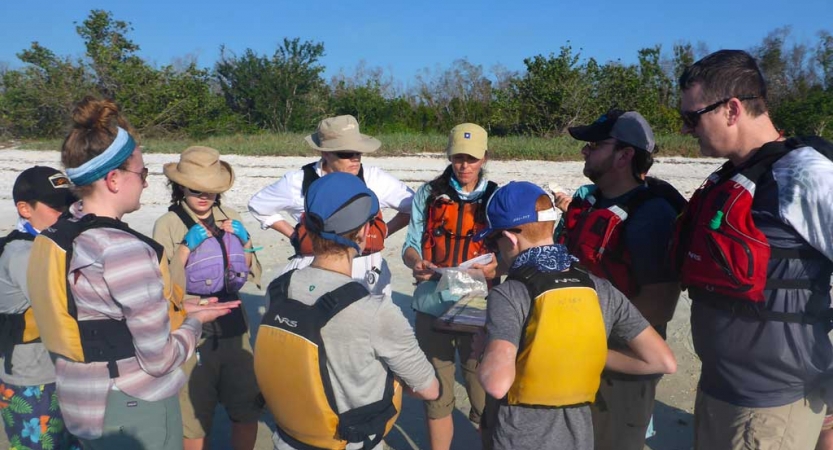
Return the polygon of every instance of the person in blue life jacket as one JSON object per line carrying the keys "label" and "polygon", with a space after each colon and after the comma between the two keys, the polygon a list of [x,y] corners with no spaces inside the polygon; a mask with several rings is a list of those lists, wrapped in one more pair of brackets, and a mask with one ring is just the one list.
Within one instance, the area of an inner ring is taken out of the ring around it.
{"label": "person in blue life jacket", "polygon": [[741,50],[719,50],[688,66],[680,76],[682,132],[697,139],[702,155],[727,159],[694,193],[678,222],[672,247],[672,262],[691,300],[691,331],[694,348],[702,363],[695,405],[695,449],[777,448],[787,450],[811,449],[817,443],[826,413],[833,404],[833,346],[830,339],[830,277],[833,270],[833,240],[830,233],[833,220],[833,145],[817,136],[785,137],[776,127],[768,111],[766,81],[753,55]]}
{"label": "person in blue life jacket", "polygon": [[[230,164],[222,160],[218,151],[208,147],[194,146],[183,150],[178,161],[165,164],[163,170],[171,188],[171,205],[168,212],[159,218],[154,225],[153,238],[163,246],[170,257],[172,277],[184,286],[187,295],[202,298],[217,297],[221,303],[240,299],[239,291],[248,280],[259,286],[261,267],[248,232],[243,225],[241,216],[230,207],[221,205],[221,197],[234,184],[234,171]],[[237,450],[252,450],[256,442],[258,422],[262,412],[254,371],[249,329],[244,309],[239,307],[231,313],[203,326],[202,335],[194,356],[182,366],[189,380],[180,392],[185,450],[199,450],[205,448],[207,439],[211,432],[216,404],[221,403],[231,419],[231,447]]]}
{"label": "person in blue life jacket", "polygon": [[27,284],[27,269],[34,238],[58,219],[77,198],[70,191],[71,184],[68,178],[55,168],[36,165],[21,172],[13,184],[12,195],[19,217],[14,230],[0,241],[0,373],[0,413],[3,417],[6,435],[12,448],[51,449],[59,450],[80,449],[80,442],[66,430],[60,408],[51,407],[57,402],[56,379],[54,364],[42,342],[32,313]]}
{"label": "person in blue life jacket", "polygon": [[283,274],[271,282],[267,290],[269,305],[259,329],[255,349],[255,370],[260,388],[277,425],[273,440],[276,449],[328,448],[333,449],[382,449],[382,438],[389,432],[401,410],[402,389],[421,400],[437,399],[440,389],[432,366],[421,351],[410,325],[400,309],[384,293],[372,294],[366,285],[353,280],[353,259],[362,253],[373,219],[380,209],[376,195],[356,176],[346,173],[334,173],[313,181],[305,198],[304,225],[309,231],[315,257],[310,265]]}
{"label": "person in blue life jacket", "polygon": [[[553,232],[557,215],[550,197],[539,186],[526,182],[511,182],[495,191],[487,207],[488,228],[477,235],[477,239],[489,241],[509,268],[507,280],[489,291],[485,344],[478,372],[479,379],[489,395],[499,400],[496,423],[490,430],[492,447],[496,449],[569,449],[592,450],[594,441],[590,405],[595,400],[603,369],[632,374],[675,373],[676,360],[665,342],[621,292],[609,282],[575,266],[575,260],[563,245],[553,243]],[[625,343],[625,351],[607,347],[608,340]]]}
{"label": "person in blue life jacket", "polygon": [[[675,220],[686,200],[668,183],[653,177],[646,177],[657,149],[650,125],[639,112],[611,109],[589,125],[568,128],[571,136],[586,143],[581,150],[585,160],[583,173],[594,183],[587,188],[583,187],[576,193],[584,191],[584,197],[573,198],[562,217],[564,226],[558,239],[592,273],[609,281],[628,298],[665,339],[667,323],[672,319],[680,293],[678,278],[667,263],[668,244],[674,229]],[[636,376],[606,371],[592,409],[596,450],[642,450],[651,421],[656,389],[662,374]],[[555,195],[555,203],[564,206],[566,194]],[[624,343],[610,341],[611,348],[625,348]]]}

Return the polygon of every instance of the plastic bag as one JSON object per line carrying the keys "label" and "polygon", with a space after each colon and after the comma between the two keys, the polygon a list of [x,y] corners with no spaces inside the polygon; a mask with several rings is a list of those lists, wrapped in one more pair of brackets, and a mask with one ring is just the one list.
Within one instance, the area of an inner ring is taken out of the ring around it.
{"label": "plastic bag", "polygon": [[436,288],[436,292],[446,291],[451,295],[461,297],[468,295],[485,297],[488,292],[488,287],[482,271],[478,269],[471,269],[447,268],[442,272],[442,276]]}

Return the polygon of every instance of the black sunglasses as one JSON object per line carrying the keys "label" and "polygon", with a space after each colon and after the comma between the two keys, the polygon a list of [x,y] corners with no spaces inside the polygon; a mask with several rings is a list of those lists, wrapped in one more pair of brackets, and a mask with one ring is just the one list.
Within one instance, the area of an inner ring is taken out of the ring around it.
{"label": "black sunglasses", "polygon": [[683,123],[689,128],[693,130],[699,123],[701,116],[716,109],[729,101],[733,98],[736,98],[741,101],[754,99],[760,97],[756,95],[729,97],[714,103],[696,111],[681,111],[680,113]]}
{"label": "black sunglasses", "polygon": [[484,243],[489,247],[493,249],[497,249],[497,243],[501,238],[506,236],[502,232],[507,231],[515,234],[519,234],[523,231],[519,228],[511,228],[507,229],[497,230],[493,233],[484,239]]}
{"label": "black sunglasses", "polygon": [[359,152],[332,152],[340,159],[352,159],[357,157],[360,158],[362,154]]}
{"label": "black sunglasses", "polygon": [[184,189],[187,189],[191,194],[195,196],[199,196],[203,195],[204,191],[200,191],[185,187],[187,188]]}

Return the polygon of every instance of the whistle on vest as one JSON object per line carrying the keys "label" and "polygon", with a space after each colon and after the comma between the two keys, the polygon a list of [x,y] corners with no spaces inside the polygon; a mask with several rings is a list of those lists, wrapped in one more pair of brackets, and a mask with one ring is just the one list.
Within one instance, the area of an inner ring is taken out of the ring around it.
{"label": "whistle on vest", "polygon": [[715,214],[715,216],[710,220],[709,224],[709,228],[712,230],[717,230],[720,226],[724,217],[724,212],[720,210],[718,210]]}

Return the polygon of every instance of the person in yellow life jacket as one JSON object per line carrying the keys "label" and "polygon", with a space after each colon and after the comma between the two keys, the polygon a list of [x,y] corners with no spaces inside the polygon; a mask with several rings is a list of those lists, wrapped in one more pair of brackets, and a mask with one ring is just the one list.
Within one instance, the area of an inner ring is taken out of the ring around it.
{"label": "person in yellow life jacket", "polygon": [[363,251],[370,224],[379,207],[375,194],[352,174],[334,173],[313,182],[305,199],[305,226],[309,230],[315,256],[310,266],[285,273],[270,283],[268,290],[269,307],[259,328],[255,348],[255,371],[260,389],[277,426],[273,439],[276,449],[382,449],[382,441],[401,411],[402,382],[417,399],[435,399],[439,393],[439,384],[435,377],[433,368],[419,348],[412,329],[399,308],[384,294],[370,294],[365,285],[352,280],[352,260]]}
{"label": "person in yellow life jacket", "polygon": [[[457,352],[459,357],[471,408],[469,415],[470,421],[479,427],[485,404],[485,394],[476,377],[477,360],[471,357],[472,334],[453,334],[433,330],[433,322],[460,298],[446,291],[435,291],[440,277],[434,269],[438,267],[455,267],[468,260],[492,252],[483,243],[474,241],[474,236],[486,227],[485,204],[498,185],[486,179],[484,170],[487,159],[488,139],[486,130],[476,124],[466,123],[456,126],[451,130],[446,151],[450,163],[440,176],[420,187],[414,197],[410,221],[402,254],[405,265],[410,268],[418,284],[413,296],[412,306],[416,312],[416,335],[421,347],[436,369],[441,385],[441,396],[438,400],[425,402],[426,421],[432,450],[449,450],[454,432],[452,415],[455,403],[454,390]],[[490,264],[472,266],[482,271],[485,278],[491,282],[496,276],[497,259],[493,257]]]}
{"label": "person in yellow life jacket", "polygon": [[177,394],[186,379],[179,368],[193,352],[203,324],[228,313],[240,303],[178,304],[168,273],[167,260],[161,247],[148,237],[133,230],[121,220],[123,216],[138,209],[148,174],[140,148],[134,139],[131,128],[112,101],[87,97],[77,104],[73,112],[74,125],[62,146],[61,158],[76,195],[80,198],[55,224],[42,231],[34,241],[28,271],[28,287],[34,313],[44,345],[55,357],[58,401],[68,430],[80,438],[85,449],[107,449],[136,446],[151,449],[182,449],[182,426]]}
{"label": "person in yellow life jacket", "polygon": [[[667,262],[668,244],[673,234],[675,220],[687,202],[676,189],[667,182],[646,175],[653,163],[653,156],[657,151],[652,130],[645,118],[637,112],[611,109],[588,125],[568,128],[572,137],[585,143],[581,151],[585,161],[583,173],[594,183],[582,198],[573,198],[564,214],[564,226],[559,239],[589,272],[609,281],[629,299],[664,338],[667,324],[673,316],[680,293],[679,278]],[[661,374],[637,376],[606,371],[596,401],[592,407],[596,450],[642,450],[652,416],[656,388],[661,378]],[[556,194],[555,204],[562,204],[565,194]],[[610,342],[611,348],[619,348],[622,343]]]}
{"label": "person in yellow life jacket", "polygon": [[[75,199],[70,190],[70,182],[64,174],[52,167],[36,166],[25,170],[15,179],[12,195],[19,217],[14,230],[0,240],[0,349],[3,362],[0,367],[0,409],[9,443],[15,448],[67,450],[80,447],[80,442],[66,430],[60,408],[53,407],[56,400],[56,378],[54,365],[40,338],[40,334],[32,311],[27,283],[27,270],[33,239],[43,230],[53,224]],[[33,421],[49,425],[39,434],[29,432]]]}
{"label": "person in yellow life jacket", "polygon": [[[485,348],[478,372],[479,380],[489,395],[500,400],[495,425],[489,427],[493,449],[549,449],[593,449],[593,434],[590,404],[595,400],[603,368],[634,374],[672,373],[676,371],[676,361],[670,349],[627,298],[607,281],[574,266],[575,260],[562,244],[554,244],[552,237],[557,214],[548,195],[539,186],[526,182],[511,182],[495,191],[487,206],[488,228],[479,233],[476,239],[490,241],[509,268],[507,280],[489,291]],[[608,338],[626,343],[627,352],[607,348]]]}

